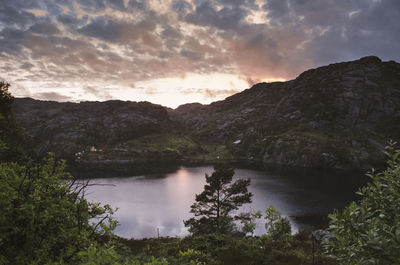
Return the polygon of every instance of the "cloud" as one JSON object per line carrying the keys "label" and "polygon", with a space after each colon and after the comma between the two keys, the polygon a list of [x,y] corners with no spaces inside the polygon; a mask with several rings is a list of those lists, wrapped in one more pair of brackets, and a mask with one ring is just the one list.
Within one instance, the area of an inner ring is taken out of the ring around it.
{"label": "cloud", "polygon": [[53,35],[60,34],[60,30],[58,29],[57,25],[50,20],[45,20],[47,21],[40,22],[32,25],[29,29],[30,32],[45,35]]}
{"label": "cloud", "polygon": [[233,94],[240,92],[239,90],[235,89],[225,89],[217,90],[213,88],[189,88],[187,89],[181,89],[180,92],[185,95],[191,95],[193,94],[198,95],[198,94],[202,95],[204,99],[209,100],[214,100],[218,99],[225,98]]}
{"label": "cloud", "polygon": [[399,59],[395,52],[398,48],[393,44],[399,40],[400,27],[398,22],[400,18],[400,3],[394,0],[380,1],[369,0],[365,1],[340,1],[304,0],[300,1],[290,0],[279,1],[275,0],[270,0],[263,7],[268,10],[268,17],[275,22],[278,22],[273,25],[281,30],[289,31],[295,28],[300,29],[308,38],[308,42],[304,46],[304,50],[308,50],[314,59],[314,64],[318,65],[330,63],[335,61],[356,59],[363,56],[372,54],[377,55],[386,59]]}
{"label": "cloud", "polygon": [[[13,82],[30,88],[31,93],[43,93],[42,87],[50,88],[57,84],[59,95],[77,95],[83,91],[91,98],[108,99],[117,90],[129,89],[147,95],[168,94],[161,82],[145,93],[138,88],[129,88],[130,84],[170,78],[177,80],[191,74],[203,76],[203,83],[214,74],[231,75],[246,81],[249,86],[259,81],[279,79],[292,79],[308,68],[335,62],[355,59],[371,54],[379,56],[384,60],[400,60],[400,49],[397,44],[400,40],[400,2],[396,0],[267,0],[171,0],[165,1],[147,0],[3,0],[0,9],[0,74]],[[196,84],[183,88],[208,99],[222,96],[233,92],[230,86],[192,90]],[[181,84],[176,80],[176,88]],[[114,90],[104,89],[112,86]]]}
{"label": "cloud", "polygon": [[56,92],[40,92],[42,93],[38,93],[32,94],[32,97],[37,98],[35,99],[54,101],[64,102],[67,101],[73,101],[73,98],[70,97]]}
{"label": "cloud", "polygon": [[3,26],[8,27],[13,27],[24,28],[28,25],[29,25],[35,21],[35,16],[31,13],[27,12],[23,10],[18,10],[12,6],[5,4],[4,6],[3,3],[0,7],[0,21]]}
{"label": "cloud", "polygon": [[112,95],[104,88],[100,88],[93,86],[87,85],[83,87],[84,92],[90,94],[94,95],[97,99],[102,100],[109,100],[114,99]]}
{"label": "cloud", "polygon": [[187,14],[193,10],[193,7],[189,2],[181,0],[174,0],[172,4],[172,10],[176,12],[180,15],[183,16]]}
{"label": "cloud", "polygon": [[24,62],[20,67],[21,69],[25,69],[28,70],[32,68],[33,66],[34,68],[34,65],[28,62]]}
{"label": "cloud", "polygon": [[205,1],[198,5],[194,11],[186,15],[185,20],[190,23],[202,26],[208,26],[223,30],[235,29],[239,27],[239,25],[246,14],[245,10],[239,5],[229,5],[225,6],[218,10],[210,3],[212,2]]}

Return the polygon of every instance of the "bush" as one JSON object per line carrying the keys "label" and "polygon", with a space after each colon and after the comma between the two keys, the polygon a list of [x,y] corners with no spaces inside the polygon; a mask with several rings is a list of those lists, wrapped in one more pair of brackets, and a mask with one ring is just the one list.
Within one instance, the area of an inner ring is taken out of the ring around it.
{"label": "bush", "polygon": [[334,214],[330,215],[330,225],[328,230],[333,238],[325,240],[325,248],[327,253],[339,263],[348,265],[361,264],[365,265],[372,264],[400,264],[400,157],[400,150],[396,150],[392,147],[388,147],[388,154],[390,158],[387,169],[380,173],[372,172],[367,175],[371,178],[371,182],[366,186],[360,189],[358,193],[362,198],[358,203],[354,202],[341,212],[336,211]]}
{"label": "bush", "polygon": [[64,171],[66,164],[62,161],[57,161],[51,156],[39,164],[33,164],[22,166],[15,163],[0,163],[0,264],[25,264],[78,263],[80,255],[78,253],[83,250],[87,250],[89,246],[96,243],[96,239],[101,235],[110,236],[117,223],[111,217],[113,210],[107,205],[102,207],[97,203],[88,202],[83,195],[88,183],[75,181],[70,174]]}

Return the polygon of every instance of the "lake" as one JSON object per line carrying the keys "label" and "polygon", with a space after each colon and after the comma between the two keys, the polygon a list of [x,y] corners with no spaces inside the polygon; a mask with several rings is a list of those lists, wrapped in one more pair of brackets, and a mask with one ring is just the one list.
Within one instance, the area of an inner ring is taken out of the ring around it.
{"label": "lake", "polygon": [[[189,234],[182,222],[191,217],[190,206],[194,201],[195,195],[202,192],[205,181],[204,173],[210,174],[214,171],[212,166],[196,166],[190,167],[180,166],[174,172],[158,174],[144,174],[137,176],[100,178],[93,179],[90,183],[107,184],[90,186],[87,191],[87,198],[91,201],[109,204],[113,207],[118,209],[114,216],[120,224],[115,231],[117,235],[127,238],[135,238],[156,237],[158,228],[160,236],[183,236]],[[353,200],[357,199],[355,192],[362,185],[366,183],[366,178],[356,172],[339,172],[316,170],[301,170],[270,171],[241,168],[236,168],[234,180],[240,178],[251,178],[249,190],[254,194],[252,203],[244,206],[239,210],[245,212],[263,210],[272,205],[284,215],[289,217],[294,232],[303,227],[312,229],[321,227],[325,223],[322,218],[335,209],[341,209]],[[261,234],[265,232],[262,220],[257,225],[256,234]]]}

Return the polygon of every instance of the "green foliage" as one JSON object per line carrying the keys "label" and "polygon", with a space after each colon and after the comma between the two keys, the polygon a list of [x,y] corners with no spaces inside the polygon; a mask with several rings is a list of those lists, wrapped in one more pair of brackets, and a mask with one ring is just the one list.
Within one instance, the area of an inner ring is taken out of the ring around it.
{"label": "green foliage", "polygon": [[278,211],[272,206],[271,206],[265,210],[265,214],[264,218],[266,219],[265,227],[267,231],[267,234],[274,240],[276,240],[282,237],[284,237],[291,234],[291,226],[289,221],[287,217],[282,217],[279,211]]}
{"label": "green foliage", "polygon": [[249,216],[245,216],[241,217],[241,221],[242,225],[243,225],[242,230],[245,234],[246,235],[250,233],[253,237],[254,233],[254,231],[256,227],[258,218],[259,219],[261,219],[262,215],[261,211],[258,211],[254,213],[250,213]]}
{"label": "green foliage", "polygon": [[175,134],[169,133],[162,133],[158,134],[152,134],[137,138],[133,140],[128,141],[128,146],[131,151],[140,152],[157,152],[168,151],[175,152],[181,155],[193,155],[198,153],[202,151],[200,146],[189,137],[184,135]]}
{"label": "green foliage", "polygon": [[329,216],[331,220],[330,225],[328,230],[331,234],[333,238],[325,241],[325,246],[326,252],[340,264],[348,264],[352,265],[359,264],[367,265],[372,264],[382,265],[389,264],[400,264],[400,154],[400,150],[395,150],[392,146],[388,148],[388,154],[390,158],[387,169],[379,173],[373,171],[367,175],[372,179],[370,183],[359,190],[358,194],[363,197],[358,203],[354,202],[341,212],[337,211]]}
{"label": "green foliage", "polygon": [[231,216],[231,213],[238,209],[242,204],[251,202],[252,193],[248,192],[247,188],[250,183],[250,179],[240,179],[231,184],[234,173],[233,169],[223,165],[214,166],[214,172],[210,175],[205,175],[207,184],[204,187],[204,191],[201,193],[196,195],[195,202],[191,207],[191,211],[195,216],[194,218],[184,221],[186,227],[189,227],[189,231],[194,234],[223,233],[228,233],[233,232],[234,228],[233,219],[238,216]]}
{"label": "green foliage", "polygon": [[[272,206],[268,207],[265,212],[264,218],[266,221],[265,225],[266,233],[267,234],[263,235],[264,239],[268,241],[269,240],[272,242],[280,240],[285,240],[285,238],[291,237],[291,227],[289,219],[286,217],[282,217],[279,211],[278,211]],[[241,217],[241,222],[243,226],[242,230],[246,235],[249,234],[253,235],[258,221],[256,221],[260,219],[264,216],[261,211],[257,211],[257,212],[245,215]]]}
{"label": "green foliage", "polygon": [[14,119],[11,107],[14,98],[13,97],[8,90],[10,88],[10,84],[1,81],[0,84],[0,161],[15,161],[24,160],[26,151],[28,137],[22,128],[17,125]]}
{"label": "green foliage", "polygon": [[114,248],[111,244],[107,244],[103,246],[100,245],[96,243],[92,243],[87,249],[84,249],[78,252],[77,256],[79,257],[79,263],[82,265],[118,265],[122,263],[119,263],[120,255],[116,252]]}
{"label": "green foliage", "polygon": [[12,107],[13,97],[8,90],[10,86],[10,84],[0,81],[0,161],[19,161],[24,160],[25,156],[27,152],[26,147],[27,147],[28,137],[22,128],[17,125],[14,118],[12,111]]}
{"label": "green foliage", "polygon": [[232,139],[240,139],[242,143],[238,144],[232,144],[232,141],[230,141],[229,145],[231,152],[235,155],[239,157],[248,157],[259,158],[262,153],[264,144],[263,141],[264,137],[259,128],[250,127],[248,128],[245,127],[241,130],[242,132]]}
{"label": "green foliage", "polygon": [[169,264],[192,265],[223,265],[288,265],[311,264],[315,265],[330,264],[322,257],[320,252],[315,253],[315,263],[312,263],[312,246],[309,235],[303,238],[298,239],[289,235],[292,244],[286,248],[282,247],[281,239],[274,241],[269,237],[237,237],[225,234],[209,234],[205,235],[190,236],[183,238],[159,238],[161,239],[124,240],[120,239],[126,247],[123,252],[131,264],[146,264],[153,259],[161,261],[164,260]]}
{"label": "green foliage", "polygon": [[69,173],[65,172],[65,162],[57,161],[51,156],[39,164],[30,164],[23,166],[13,163],[0,163],[0,261],[4,264],[50,264],[54,263],[67,264],[74,264],[79,262],[82,256],[80,252],[87,249],[89,257],[94,250],[89,248],[100,235],[111,237],[111,232],[118,223],[111,218],[113,211],[108,205],[102,207],[97,203],[88,202],[84,196],[88,182],[75,181]]}
{"label": "green foliage", "polygon": [[180,264],[185,265],[183,264],[194,265],[204,265],[206,264],[205,260],[207,259],[207,256],[202,252],[201,251],[189,248],[185,251],[179,251],[179,254]]}

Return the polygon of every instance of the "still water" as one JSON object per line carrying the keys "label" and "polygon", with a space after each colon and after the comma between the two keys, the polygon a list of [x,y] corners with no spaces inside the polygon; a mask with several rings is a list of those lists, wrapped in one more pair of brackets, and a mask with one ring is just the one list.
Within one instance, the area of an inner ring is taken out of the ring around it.
{"label": "still water", "polygon": [[[202,192],[205,181],[204,173],[211,174],[213,170],[212,166],[192,167],[182,167],[171,173],[159,174],[145,174],[140,176],[100,178],[94,179],[90,183],[108,184],[90,186],[87,192],[87,198],[91,201],[109,204],[113,207],[118,209],[114,216],[120,224],[114,233],[126,238],[133,238],[156,237],[158,228],[160,236],[184,236],[188,233],[182,222],[191,217],[190,206],[194,201],[195,195]],[[244,212],[263,210],[272,205],[280,211],[284,216],[288,216],[292,224],[292,229],[296,231],[301,227],[315,228],[319,226],[320,217],[329,213],[335,209],[341,209],[353,200],[357,199],[355,192],[361,185],[365,184],[366,179],[360,176],[360,173],[344,172],[333,172],[304,170],[280,172],[268,172],[259,170],[236,168],[234,179],[243,178],[251,178],[251,183],[249,189],[254,195],[251,204],[244,205],[240,210]],[[265,232],[262,220],[257,226],[256,233],[261,234]]]}

